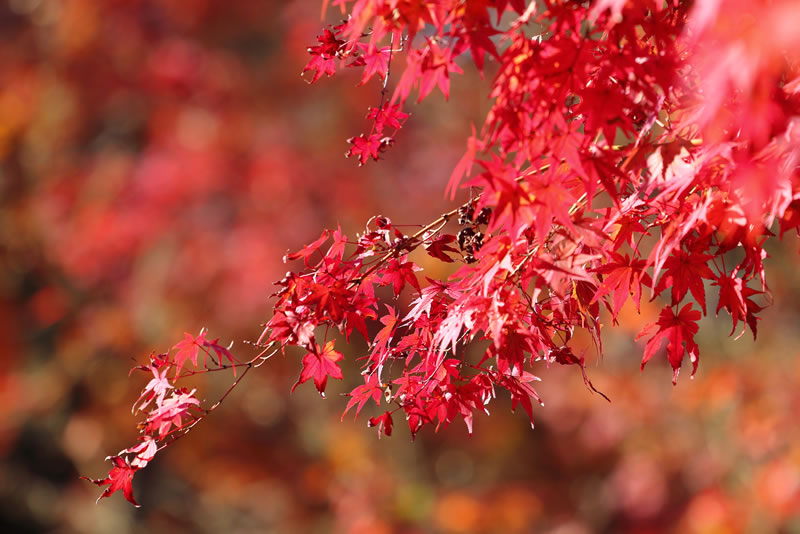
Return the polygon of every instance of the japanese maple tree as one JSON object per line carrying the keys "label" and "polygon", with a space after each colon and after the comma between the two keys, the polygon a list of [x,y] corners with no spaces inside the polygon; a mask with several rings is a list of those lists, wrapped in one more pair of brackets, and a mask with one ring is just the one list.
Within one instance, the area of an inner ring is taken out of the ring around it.
{"label": "japanese maple tree", "polygon": [[[398,417],[406,421],[412,437],[428,424],[440,429],[461,418],[472,433],[474,412],[485,411],[500,389],[534,421],[534,403],[542,403],[533,385],[549,364],[576,365],[588,389],[598,393],[586,373],[584,353],[574,347],[577,332],[586,332],[601,355],[603,326],[616,323],[628,298],[638,310],[643,298],[660,304],[660,314],[637,336],[646,340],[641,365],[666,354],[676,383],[687,356],[694,375],[699,362],[698,321],[712,310],[730,314],[734,332],[757,334],[758,314],[770,299],[764,269],[764,243],[770,236],[800,230],[800,56],[800,36],[792,22],[800,19],[800,5],[793,1],[565,0],[334,0],[328,8],[341,10],[342,22],[323,29],[303,71],[310,84],[352,69],[360,71],[360,84],[374,84],[374,102],[365,110],[369,128],[350,138],[348,155],[360,165],[379,160],[412,117],[414,105],[438,92],[447,98],[455,78],[472,61],[490,87],[491,107],[482,125],[468,136],[466,151],[451,174],[445,195],[452,203],[460,189],[468,192],[468,200],[445,207],[441,216],[410,231],[377,214],[362,232],[348,238],[339,227],[284,258],[293,270],[277,283],[273,312],[255,346],[255,356],[240,361],[219,341],[189,334],[169,352],[153,356],[140,368],[152,377],[133,408],[144,415],[138,444],[109,458],[113,466],[107,477],[93,482],[107,486],[101,498],[120,490],[135,505],[130,481],[154,456],[208,416],[250,371],[290,345],[303,349],[297,386],[310,380],[323,396],[329,378],[344,378],[333,332],[366,338],[360,382],[352,391],[344,412],[376,406],[368,425],[389,436]],[[230,371],[234,376],[230,389],[214,404],[205,408],[183,381],[194,374]],[[446,279],[429,278],[415,260],[423,255],[453,267]]]}

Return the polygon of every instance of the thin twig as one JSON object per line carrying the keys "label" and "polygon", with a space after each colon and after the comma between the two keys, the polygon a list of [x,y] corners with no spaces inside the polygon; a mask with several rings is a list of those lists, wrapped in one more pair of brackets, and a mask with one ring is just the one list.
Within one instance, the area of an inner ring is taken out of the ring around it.
{"label": "thin twig", "polygon": [[[275,348],[270,354],[265,356],[266,352],[275,345],[275,342],[270,342],[263,351],[247,362],[237,364],[238,368],[244,365],[245,369],[216,402],[207,409],[201,411],[202,415],[196,417],[187,425],[181,426],[174,429],[165,435],[160,437],[161,442],[170,437],[170,439],[157,448],[157,452],[171,445],[181,438],[188,434],[199,422],[203,420],[222,404],[222,403],[232,392],[244,378],[251,369],[261,366],[266,361],[279,351]],[[208,369],[204,371],[196,372],[190,372],[184,375],[179,376],[178,379],[196,374],[202,374],[203,372],[218,371],[234,367],[235,366],[226,364],[217,368]]]}

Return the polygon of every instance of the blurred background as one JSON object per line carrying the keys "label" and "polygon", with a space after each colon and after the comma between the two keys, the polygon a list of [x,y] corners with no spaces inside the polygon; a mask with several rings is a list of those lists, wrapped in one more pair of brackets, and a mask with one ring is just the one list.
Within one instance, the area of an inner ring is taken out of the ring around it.
{"label": "blurred background", "polygon": [[[437,434],[426,428],[414,443],[401,420],[391,438],[379,440],[365,419],[339,421],[352,384],[331,381],[324,401],[309,383],[288,394],[301,369],[297,355],[274,359],[248,377],[215,414],[137,474],[133,489],[142,508],[134,509],[118,494],[94,504],[102,489],[78,479],[79,474],[102,478],[109,469],[103,458],[133,444],[137,433],[130,407],[147,379],[128,370],[204,326],[246,358],[269,313],[272,285],[287,269],[280,258],[337,224],[353,236],[373,214],[384,214],[398,224],[427,222],[451,207],[443,198],[444,185],[463,148],[471,122],[479,123],[487,104],[485,87],[472,69],[454,80],[450,105],[436,95],[417,108],[383,161],[360,168],[344,158],[346,139],[367,129],[366,108],[380,101],[377,80],[357,89],[358,73],[342,74],[309,87],[299,75],[321,26],[319,1],[213,0],[1,0],[0,5],[0,417],[0,532],[7,533],[522,533],[800,533],[800,328],[800,283],[795,236],[773,246],[768,267],[776,303],[762,314],[759,341],[729,339],[730,320],[703,320],[700,370],[692,381],[686,371],[675,388],[666,362],[654,361],[640,374],[641,347],[632,338],[658,308],[643,305],[643,316],[625,308],[619,328],[606,330],[606,358],[588,366],[593,383],[613,400],[610,404],[587,391],[577,369],[543,368],[536,430],[501,397],[492,407],[492,417],[476,416],[474,436],[458,423]],[[230,376],[203,382],[201,397],[213,401],[228,387]],[[352,371],[365,346],[355,342],[344,351]]]}

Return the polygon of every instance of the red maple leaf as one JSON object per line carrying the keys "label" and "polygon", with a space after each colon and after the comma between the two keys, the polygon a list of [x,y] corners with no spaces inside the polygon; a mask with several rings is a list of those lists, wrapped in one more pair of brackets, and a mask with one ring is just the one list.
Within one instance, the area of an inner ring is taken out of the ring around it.
{"label": "red maple leaf", "polygon": [[493,232],[498,228],[508,228],[516,230],[520,223],[520,217],[527,223],[533,219],[530,208],[533,200],[528,191],[517,179],[517,172],[494,154],[491,154],[491,161],[480,160],[476,162],[486,171],[466,182],[464,186],[475,186],[483,188],[483,193],[476,209],[489,206],[493,209],[493,215],[489,225],[489,231]]}
{"label": "red maple leaf", "polygon": [[380,285],[392,285],[395,296],[399,295],[406,283],[408,283],[412,286],[419,292],[420,288],[419,282],[414,272],[422,269],[411,262],[406,261],[404,257],[399,259],[392,259],[382,271]]}
{"label": "red maple leaf", "polygon": [[324,73],[329,77],[334,76],[336,69],[336,58],[341,47],[345,44],[344,41],[337,39],[336,33],[324,28],[324,34],[316,38],[320,44],[308,48],[308,52],[313,56],[304,68],[303,73],[310,71],[314,71],[311,81],[308,83],[315,83]]}
{"label": "red maple leaf", "polygon": [[197,359],[200,347],[206,343],[205,336],[205,331],[201,331],[200,335],[195,338],[192,334],[185,333],[185,339],[172,347],[177,350],[174,359],[174,363],[176,368],[175,377],[177,377],[185,363],[189,359],[196,368],[198,363]]}
{"label": "red maple leaf", "polygon": [[374,337],[374,342],[371,358],[381,365],[385,359],[390,344],[396,330],[399,319],[393,307],[385,303],[385,305],[389,313],[381,318],[380,321],[384,326]]}
{"label": "red maple leaf", "polygon": [[160,373],[155,365],[148,366],[154,377],[148,383],[143,390],[139,398],[133,405],[132,412],[143,411],[150,403],[154,398],[157,406],[161,405],[168,390],[174,388],[169,383],[166,375],[168,368],[163,369]]}
{"label": "red maple leaf", "polygon": [[603,281],[597,290],[591,302],[595,302],[607,294],[612,293],[612,301],[611,305],[612,319],[616,322],[616,317],[630,294],[638,311],[640,304],[642,283],[648,287],[651,283],[650,275],[644,272],[646,261],[642,259],[637,260],[633,259],[627,254],[623,256],[614,252],[609,252],[610,261],[594,270],[605,275]]}
{"label": "red maple leaf", "polygon": [[654,327],[658,327],[657,333],[647,341],[641,367],[642,369],[660,347],[663,340],[668,340],[667,351],[668,359],[673,369],[673,384],[676,384],[684,354],[688,352],[693,366],[693,376],[696,371],[699,359],[699,348],[693,340],[699,329],[697,322],[702,317],[700,312],[692,309],[692,302],[688,303],[676,314],[672,307],[663,308],[657,322],[646,326],[637,337],[637,340],[649,334]]}
{"label": "red maple leaf", "polygon": [[344,256],[345,246],[348,242],[347,237],[341,230],[341,226],[338,226],[336,231],[333,232],[333,242],[325,256],[326,261],[340,262]]}
{"label": "red maple leaf", "polygon": [[233,369],[234,376],[236,376],[236,360],[232,353],[225,347],[219,345],[219,338],[209,341],[205,341],[204,346],[212,349],[217,355],[219,359],[219,364],[222,365],[222,359],[224,358],[228,360]]}
{"label": "red maple leaf", "polygon": [[336,70],[335,59],[319,54],[312,57],[304,68],[303,73],[310,71],[314,71],[311,81],[308,83],[314,83],[324,74],[331,78],[335,74]]}
{"label": "red maple leaf", "polygon": [[380,133],[373,133],[368,136],[362,134],[356,137],[352,137],[346,141],[352,145],[345,157],[357,157],[360,166],[364,165],[370,158],[378,162],[380,152],[393,141],[387,137],[381,137]]}
{"label": "red maple leaf", "polygon": [[[736,329],[738,323],[741,319],[749,325],[755,339],[757,335],[757,323],[759,319],[755,314],[761,311],[762,307],[753,301],[751,297],[763,293],[747,286],[746,281],[737,276],[737,269],[729,274],[718,277],[713,284],[719,286],[719,301],[716,310],[717,316],[722,308],[726,309],[731,315],[733,324],[731,336]],[[738,335],[737,339],[746,331],[744,326],[742,332]]]}
{"label": "red maple leaf", "polygon": [[450,243],[454,243],[457,238],[451,234],[441,234],[424,246],[429,255],[442,261],[450,263],[455,261],[445,253],[447,252],[458,253],[458,250],[451,246]]}
{"label": "red maple leaf", "polygon": [[375,320],[377,316],[376,312],[373,308],[375,303],[374,297],[361,293],[357,293],[350,302],[348,310],[345,315],[345,319],[344,332],[348,341],[351,334],[354,328],[359,331],[365,340],[369,339],[369,335],[366,324],[365,319]]}
{"label": "red maple leaf", "polygon": [[377,373],[373,373],[365,377],[365,384],[357,386],[348,395],[351,397],[346,407],[342,416],[342,420],[352,407],[357,405],[355,416],[357,418],[365,403],[371,399],[379,406],[381,396],[383,392]]}
{"label": "red maple leaf", "polygon": [[379,438],[383,433],[387,436],[391,436],[393,427],[393,420],[390,412],[388,411],[381,415],[382,416],[372,417],[368,420],[368,426],[371,427],[378,426]]}
{"label": "red maple leaf", "polygon": [[135,500],[133,495],[132,482],[134,474],[139,468],[132,466],[124,459],[118,456],[111,456],[105,459],[112,461],[113,466],[105,479],[93,479],[83,476],[79,478],[87,480],[99,486],[108,485],[97,500],[98,503],[102,498],[108,497],[117,491],[122,489],[124,497],[136,507],[141,507]]}
{"label": "red maple leaf", "polygon": [[136,455],[131,463],[132,466],[136,468],[143,468],[153,459],[158,450],[158,443],[152,436],[146,435],[141,437],[140,436],[141,443],[133,447],[120,451],[119,455],[126,454],[134,454]]}
{"label": "red maple leaf", "polygon": [[[796,200],[787,207],[787,208],[779,222],[780,226],[780,238],[782,239],[784,234],[794,228],[799,235],[800,233],[800,203]],[[800,83],[800,77],[799,77],[792,83]]]}
{"label": "red maple leaf", "polygon": [[534,388],[531,386],[531,382],[540,381],[540,378],[526,371],[522,371],[521,373],[517,372],[510,374],[499,374],[497,382],[510,393],[512,401],[512,411],[514,411],[518,405],[522,406],[529,418],[531,426],[534,429],[534,422],[531,398],[542,404],[542,402]]}
{"label": "red maple leaf", "polygon": [[342,282],[335,282],[329,286],[315,283],[309,284],[310,291],[301,301],[304,306],[316,305],[316,310],[315,314],[318,319],[322,318],[326,312],[334,323],[340,322],[344,316],[344,311],[350,307],[350,300],[355,292],[347,289],[346,284]]}
{"label": "red maple leaf", "polygon": [[689,291],[701,307],[704,315],[706,312],[706,300],[703,279],[715,279],[714,274],[707,264],[713,256],[700,252],[699,247],[696,243],[689,251],[681,250],[675,251],[664,263],[665,272],[660,279],[655,289],[656,294],[661,294],[667,287],[671,288],[673,305],[679,303]]}
{"label": "red maple leaf", "polygon": [[635,249],[634,238],[635,233],[637,233],[649,235],[644,227],[636,217],[629,215],[625,215],[616,220],[612,226],[612,230],[610,236],[614,241],[614,250],[618,250],[623,244],[627,244]]}
{"label": "red maple leaf", "polygon": [[465,28],[458,36],[464,41],[459,43],[459,50],[469,48],[478,71],[482,74],[484,63],[484,57],[487,52],[498,61],[500,58],[494,43],[491,39],[492,36],[501,32],[492,28],[488,22],[488,15],[485,20],[477,23],[474,28]]}
{"label": "red maple leaf", "polygon": [[429,49],[424,53],[421,66],[421,72],[419,94],[418,102],[420,102],[431,92],[434,87],[438,86],[445,97],[445,99],[449,99],[449,90],[450,86],[449,73],[454,72],[461,74],[464,71],[455,63],[453,49],[448,47],[444,48],[440,47],[433,41],[429,40]]}
{"label": "red maple leaf", "polygon": [[369,112],[367,118],[374,121],[377,130],[382,132],[387,125],[396,129],[400,129],[409,116],[408,114],[403,112],[400,105],[394,105],[389,104],[377,108],[373,107],[369,108]]}
{"label": "red maple leaf", "polygon": [[200,406],[199,400],[194,397],[195,389],[189,391],[185,388],[181,388],[173,391],[171,396],[167,398],[157,407],[148,414],[144,429],[145,433],[158,433],[161,437],[165,436],[169,433],[172,426],[179,428],[183,427],[183,418],[190,417],[189,410],[192,406]]}
{"label": "red maple leaf", "polygon": [[309,266],[308,258],[322,246],[328,239],[328,230],[324,230],[318,239],[302,248],[302,249],[294,253],[287,253],[284,257],[284,262],[291,261],[301,258],[303,258],[306,266]]}
{"label": "red maple leaf", "polygon": [[318,345],[314,344],[313,351],[308,353],[303,359],[303,367],[298,381],[292,388],[292,392],[299,385],[312,378],[317,389],[323,396],[329,376],[336,379],[343,379],[341,368],[335,363],[343,359],[343,355],[334,350],[334,342],[330,341],[325,346],[320,353]]}
{"label": "red maple leaf", "polygon": [[347,66],[363,66],[364,68],[362,79],[358,86],[366,84],[376,73],[382,81],[387,74],[391,49],[389,46],[378,49],[373,44],[358,43],[359,48],[363,51],[361,56],[355,61]]}

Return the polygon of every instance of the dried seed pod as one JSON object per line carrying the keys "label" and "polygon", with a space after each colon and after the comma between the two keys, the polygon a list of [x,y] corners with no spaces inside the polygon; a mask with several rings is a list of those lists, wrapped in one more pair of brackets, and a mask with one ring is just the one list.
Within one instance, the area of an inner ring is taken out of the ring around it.
{"label": "dried seed pod", "polygon": [[483,224],[488,224],[492,211],[492,209],[488,207],[485,207],[480,210],[476,219],[475,218],[475,223],[480,225]]}
{"label": "dried seed pod", "polygon": [[459,247],[463,252],[466,246],[470,243],[475,231],[472,227],[466,227],[459,232],[457,236],[457,240]]}
{"label": "dried seed pod", "polygon": [[481,232],[477,232],[472,238],[472,244],[475,250],[476,251],[480,250],[483,244],[484,234]]}
{"label": "dried seed pod", "polygon": [[465,206],[460,207],[458,211],[459,217],[458,222],[462,225],[466,225],[471,224],[474,214],[474,204],[470,204]]}

